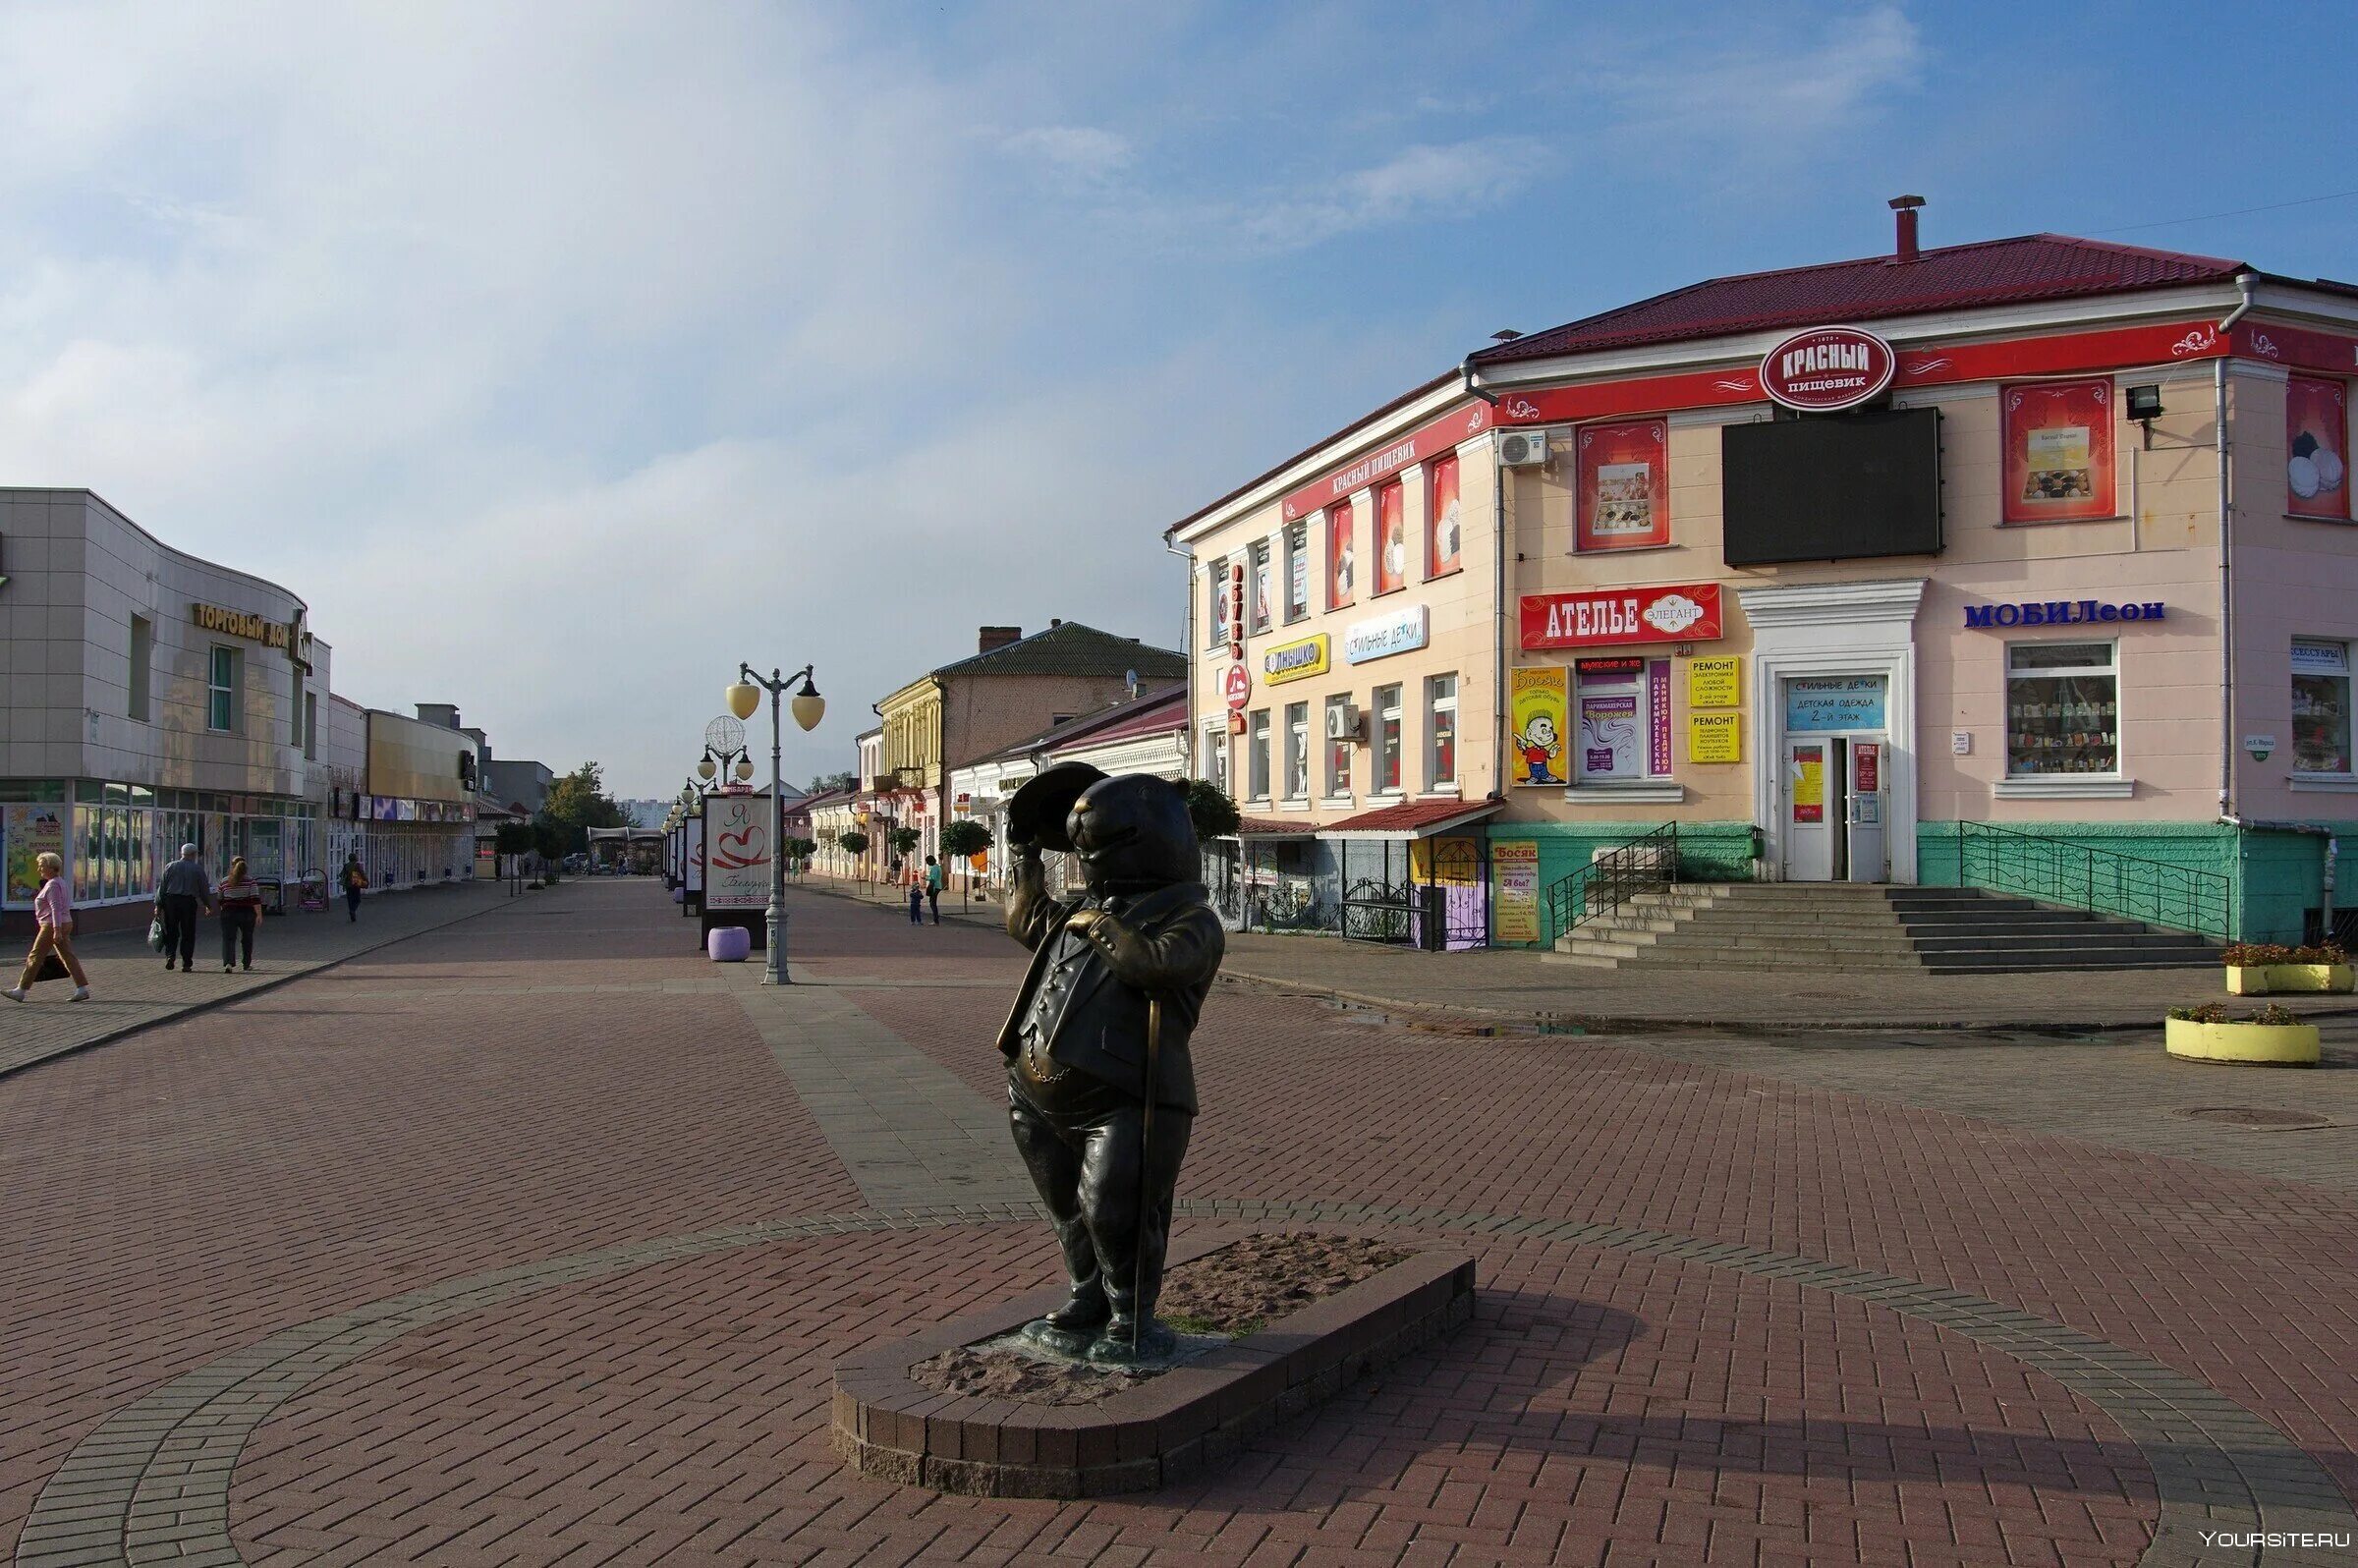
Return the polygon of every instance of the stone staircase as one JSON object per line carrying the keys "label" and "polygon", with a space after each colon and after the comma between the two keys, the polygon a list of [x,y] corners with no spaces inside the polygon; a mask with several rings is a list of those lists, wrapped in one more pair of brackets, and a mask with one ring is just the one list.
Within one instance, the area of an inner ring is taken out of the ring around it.
{"label": "stone staircase", "polygon": [[1678,884],[1634,896],[1612,913],[1593,918],[1558,939],[1550,960],[1589,967],[1688,968],[1746,971],[1997,973],[2194,967],[2218,963],[2218,948],[2200,938],[2121,920],[1971,890],[1830,883]]}

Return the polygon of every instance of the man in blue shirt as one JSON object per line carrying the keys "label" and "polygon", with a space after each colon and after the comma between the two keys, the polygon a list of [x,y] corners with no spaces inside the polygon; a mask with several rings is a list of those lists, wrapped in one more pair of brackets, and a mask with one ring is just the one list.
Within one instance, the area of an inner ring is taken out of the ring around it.
{"label": "man in blue shirt", "polygon": [[196,927],[200,915],[214,908],[214,890],[194,844],[183,844],[179,859],[162,873],[154,905],[163,924],[167,971],[174,969],[176,960],[183,973],[192,972]]}

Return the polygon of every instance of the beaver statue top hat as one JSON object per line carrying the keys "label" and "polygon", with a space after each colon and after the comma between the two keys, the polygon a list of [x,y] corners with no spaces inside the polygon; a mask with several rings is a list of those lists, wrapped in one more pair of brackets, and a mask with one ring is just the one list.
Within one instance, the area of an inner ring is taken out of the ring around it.
{"label": "beaver statue top hat", "polygon": [[1036,845],[1046,850],[1069,853],[1076,849],[1067,832],[1067,818],[1075,802],[1092,786],[1109,776],[1104,771],[1087,762],[1072,760],[1051,765],[1021,786],[1008,801],[1008,842],[1015,846]]}

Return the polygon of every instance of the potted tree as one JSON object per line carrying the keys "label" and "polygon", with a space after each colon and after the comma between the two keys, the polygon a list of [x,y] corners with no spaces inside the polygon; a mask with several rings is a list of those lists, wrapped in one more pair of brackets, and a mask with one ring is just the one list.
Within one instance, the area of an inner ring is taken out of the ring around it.
{"label": "potted tree", "polygon": [[949,822],[943,829],[940,842],[942,855],[952,857],[966,866],[966,873],[962,886],[962,908],[971,897],[972,857],[986,851],[991,845],[991,834],[980,823],[967,817]]}
{"label": "potted tree", "polygon": [[2219,1004],[2171,1010],[2165,1022],[2165,1050],[2172,1056],[2190,1060],[2260,1065],[2314,1066],[2321,1060],[2320,1030],[2280,1006],[2269,1004],[2247,1018],[2236,1018]]}
{"label": "potted tree", "polygon": [[2240,995],[2278,993],[2351,992],[2358,984],[2358,970],[2339,946],[2330,941],[2314,946],[2241,943],[2228,946],[2223,954],[2228,992]]}

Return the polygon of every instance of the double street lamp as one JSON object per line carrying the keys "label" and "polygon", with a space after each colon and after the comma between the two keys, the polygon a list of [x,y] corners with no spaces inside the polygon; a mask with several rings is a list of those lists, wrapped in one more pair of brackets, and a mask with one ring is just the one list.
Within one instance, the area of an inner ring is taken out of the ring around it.
{"label": "double street lamp", "polygon": [[764,679],[748,663],[741,663],[740,680],[726,689],[727,707],[739,720],[750,719],[759,707],[761,693],[768,693],[772,723],[772,803],[767,830],[772,868],[770,896],[766,913],[766,959],[763,984],[790,984],[784,953],[786,917],[783,905],[784,876],[781,697],[795,680],[801,683],[790,703],[795,722],[806,732],[814,728],[824,714],[824,699],[814,690],[813,666],[807,665],[794,676],[781,676],[776,668]]}

